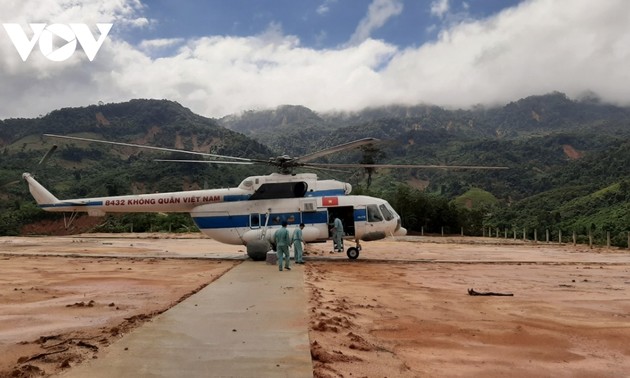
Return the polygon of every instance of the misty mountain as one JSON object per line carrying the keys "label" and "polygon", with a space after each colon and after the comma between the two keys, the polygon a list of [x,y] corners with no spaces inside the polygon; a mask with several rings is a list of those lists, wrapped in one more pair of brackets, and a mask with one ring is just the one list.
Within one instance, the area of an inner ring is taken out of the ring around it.
{"label": "misty mountain", "polygon": [[[401,186],[476,207],[469,193],[484,193],[483,208],[493,215],[483,221],[493,225],[531,224],[596,225],[609,214],[617,228],[630,224],[627,196],[622,193],[627,187],[630,174],[630,108],[602,104],[593,98],[574,101],[559,92],[543,96],[533,96],[495,108],[477,108],[469,110],[449,110],[434,106],[392,106],[349,113],[319,114],[303,106],[283,106],[273,110],[247,112],[218,119],[204,118],[175,102],[164,100],[134,100],[123,103],[59,109],[36,119],[9,119],[0,121],[0,188],[0,204],[4,233],[14,232],[22,224],[50,216],[36,208],[20,178],[22,172],[35,170],[36,176],[60,198],[70,198],[236,186],[245,176],[270,173],[272,169],[263,167],[165,163],[154,162],[154,158],[191,158],[179,154],[147,151],[126,147],[112,147],[80,142],[62,142],[41,137],[43,133],[68,134],[92,138],[263,159],[280,154],[301,155],[359,138],[375,137],[382,141],[374,147],[332,155],[323,161],[351,163],[361,162],[508,166],[509,170],[493,171],[461,170],[378,169],[370,175],[359,169],[347,173],[317,172],[324,178],[334,178],[350,182],[358,193],[365,192],[391,199]],[[60,148],[43,167],[36,164],[55,142]],[[597,208],[579,214],[585,203]]]}

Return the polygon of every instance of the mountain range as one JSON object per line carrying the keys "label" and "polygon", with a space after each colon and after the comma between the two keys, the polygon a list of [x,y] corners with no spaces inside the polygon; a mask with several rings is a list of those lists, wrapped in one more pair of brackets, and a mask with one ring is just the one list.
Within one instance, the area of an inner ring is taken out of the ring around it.
{"label": "mountain range", "polygon": [[[630,108],[601,103],[595,96],[573,101],[560,92],[542,96],[534,96],[493,108],[478,107],[467,110],[452,110],[426,105],[371,108],[358,112],[318,113],[302,106],[285,105],[271,110],[251,111],[215,119],[199,116],[177,103],[165,100],[133,100],[125,103],[92,105],[87,107],[58,109],[36,119],[8,119],[0,122],[0,146],[3,165],[0,169],[0,207],[12,226],[0,229],[0,233],[18,233],[21,225],[41,218],[32,208],[24,185],[18,183],[21,172],[35,169],[39,178],[61,198],[234,186],[248,175],[270,173],[269,169],[164,163],[153,162],[156,153],[130,148],[105,148],[82,143],[61,143],[58,151],[43,167],[36,164],[53,143],[43,133],[64,134],[262,159],[281,154],[299,156],[359,138],[374,137],[381,141],[373,148],[331,155],[328,162],[359,162],[505,166],[510,169],[499,171],[447,170],[377,170],[369,174],[360,170],[336,176],[329,172],[318,172],[324,178],[336,178],[351,182],[358,192],[392,198],[401,185],[472,208],[483,208],[485,225],[492,227],[546,227],[610,229],[621,235],[630,229],[630,199],[626,196],[630,171]],[[480,202],[479,192],[487,193]],[[182,157],[171,153],[168,157]]]}

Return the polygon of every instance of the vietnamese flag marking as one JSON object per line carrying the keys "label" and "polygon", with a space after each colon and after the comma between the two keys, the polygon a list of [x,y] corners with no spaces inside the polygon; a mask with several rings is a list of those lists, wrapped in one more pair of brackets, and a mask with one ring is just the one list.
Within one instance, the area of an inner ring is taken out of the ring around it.
{"label": "vietnamese flag marking", "polygon": [[323,197],[322,200],[323,205],[326,206],[337,206],[338,204],[338,197]]}

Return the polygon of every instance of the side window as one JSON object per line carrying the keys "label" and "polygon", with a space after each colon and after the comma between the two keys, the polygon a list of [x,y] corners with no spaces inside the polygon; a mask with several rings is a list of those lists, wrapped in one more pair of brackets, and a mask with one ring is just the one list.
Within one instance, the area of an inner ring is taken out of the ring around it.
{"label": "side window", "polygon": [[394,217],[387,207],[383,204],[382,203],[379,207],[383,215],[387,221],[394,219]]}
{"label": "side window", "polygon": [[260,221],[259,214],[251,214],[250,217],[250,227],[252,228],[256,228],[260,227]]}
{"label": "side window", "polygon": [[367,212],[368,222],[381,222],[383,219],[376,205],[368,205],[367,208]]}

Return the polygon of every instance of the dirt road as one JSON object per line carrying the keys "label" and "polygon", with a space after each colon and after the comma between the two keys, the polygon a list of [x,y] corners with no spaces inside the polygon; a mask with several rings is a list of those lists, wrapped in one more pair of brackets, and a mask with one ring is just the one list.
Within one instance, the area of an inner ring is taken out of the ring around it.
{"label": "dirt road", "polygon": [[[315,377],[519,376],[620,377],[630,371],[630,257],[629,251],[590,250],[571,246],[527,244],[516,241],[493,239],[410,237],[364,244],[359,261],[348,261],[343,254],[329,253],[330,245],[309,245],[305,275],[311,313],[310,334]],[[197,235],[128,235],[82,235],[74,237],[0,238],[0,376],[50,375],[76,365],[86,359],[98,357],[100,351],[132,329],[218,278],[246,257],[242,247],[222,245]],[[510,293],[514,296],[468,296],[470,287],[479,292]]]}

